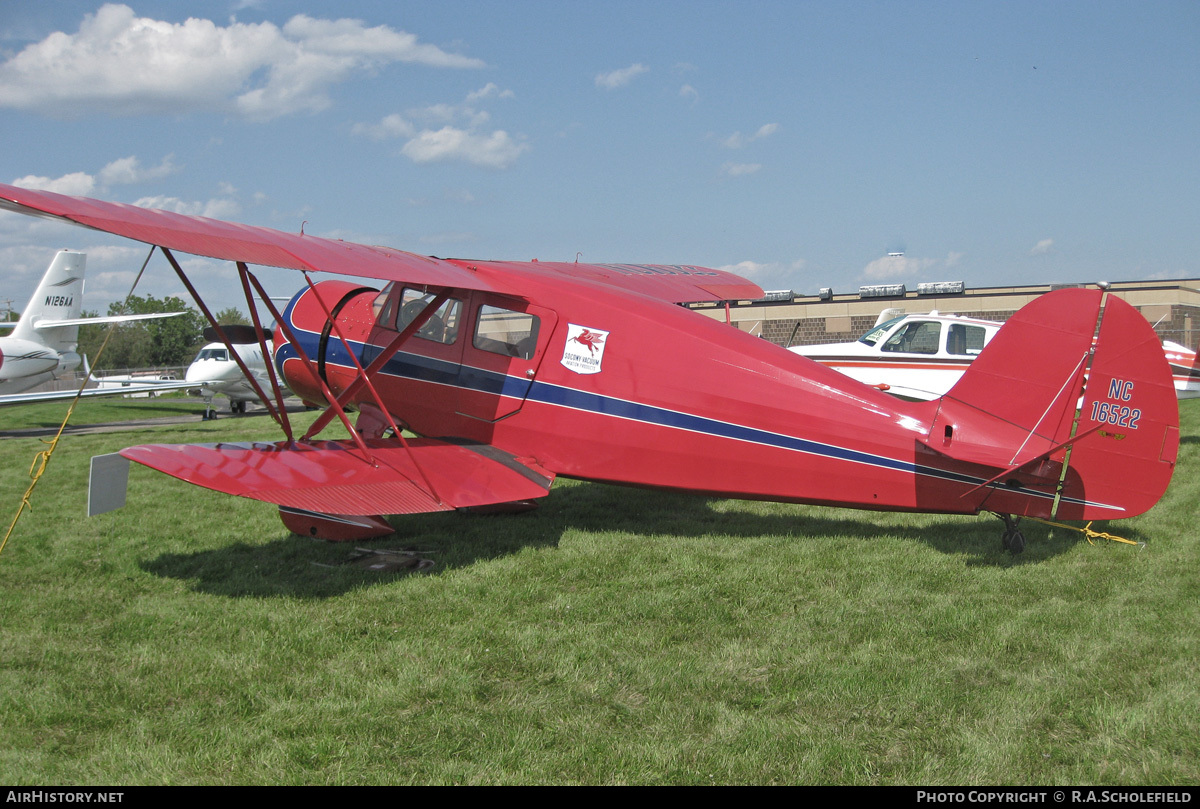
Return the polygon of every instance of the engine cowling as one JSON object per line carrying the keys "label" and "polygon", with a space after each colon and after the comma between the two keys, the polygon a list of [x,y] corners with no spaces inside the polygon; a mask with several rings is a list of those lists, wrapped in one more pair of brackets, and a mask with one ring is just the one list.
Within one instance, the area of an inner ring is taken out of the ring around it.
{"label": "engine cowling", "polygon": [[[343,281],[334,280],[321,282],[298,293],[289,303],[283,315],[299,345],[292,344],[282,326],[277,325],[274,336],[275,364],[290,389],[307,403],[322,405],[327,404],[321,389],[321,380],[337,395],[344,391],[358,374],[349,350],[361,362],[362,345],[374,324],[373,304],[379,290]],[[300,358],[305,355],[315,366],[315,370]],[[348,350],[343,337],[351,344]]]}

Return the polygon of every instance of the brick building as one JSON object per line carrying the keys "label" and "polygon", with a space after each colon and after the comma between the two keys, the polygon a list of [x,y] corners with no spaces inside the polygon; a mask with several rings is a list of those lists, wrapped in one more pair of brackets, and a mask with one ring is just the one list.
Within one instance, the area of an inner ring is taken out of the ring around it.
{"label": "brick building", "polygon": [[[692,304],[691,308],[781,345],[802,345],[851,341],[872,328],[883,309],[896,309],[900,312],[937,312],[1003,321],[1034,298],[1062,285],[1042,285],[967,289],[953,294],[924,294],[912,289],[876,297],[866,297],[858,292],[823,296],[785,295],[771,294],[783,300],[736,301],[725,304]],[[1196,350],[1200,337],[1200,279],[1112,282],[1110,291],[1135,306],[1153,324],[1160,337]]]}

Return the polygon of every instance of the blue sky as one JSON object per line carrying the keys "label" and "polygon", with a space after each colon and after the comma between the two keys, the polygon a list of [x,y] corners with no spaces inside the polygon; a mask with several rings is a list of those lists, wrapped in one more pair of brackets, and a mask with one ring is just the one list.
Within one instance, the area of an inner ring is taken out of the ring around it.
{"label": "blue sky", "polygon": [[[971,286],[1068,281],[1200,277],[1200,252],[1193,244],[1200,222],[1200,5],[1193,2],[541,2],[462,0],[427,2],[102,2],[0,0],[0,180],[281,228],[398,247],[415,252],[456,257],[698,264],[733,269],[772,289],[854,291],[860,283],[964,280]],[[22,307],[55,248],[89,250],[88,306],[99,309],[124,295],[144,255],[142,247],[82,230],[0,213],[0,298]],[[195,260],[201,290],[220,307],[235,304],[229,267]],[[181,292],[159,259],[139,292],[160,295]],[[263,273],[281,295],[299,287],[295,274]]]}

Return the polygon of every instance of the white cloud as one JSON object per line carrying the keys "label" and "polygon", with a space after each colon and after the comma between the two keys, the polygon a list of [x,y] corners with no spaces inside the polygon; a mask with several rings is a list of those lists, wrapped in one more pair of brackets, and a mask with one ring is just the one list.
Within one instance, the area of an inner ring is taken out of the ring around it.
{"label": "white cloud", "polygon": [[448,161],[461,161],[488,168],[503,169],[511,165],[523,151],[529,148],[527,144],[517,142],[501,129],[486,135],[473,133],[465,130],[448,126],[436,131],[423,131],[404,145],[400,152],[418,164]]}
{"label": "white cloud", "polygon": [[917,258],[901,255],[897,256],[893,255],[878,258],[868,264],[864,269],[862,275],[869,280],[882,280],[905,277],[914,277],[923,271],[938,264],[937,260]]}
{"label": "white cloud", "polygon": [[12,185],[30,189],[47,191],[71,195],[86,195],[91,193],[95,187],[95,179],[92,175],[81,172],[73,172],[57,178],[51,178],[42,176],[30,175],[13,180]]}
{"label": "white cloud", "polygon": [[178,168],[172,163],[173,155],[169,154],[161,162],[158,166],[147,168],[142,167],[139,160],[135,155],[113,161],[106,165],[100,172],[97,179],[103,185],[133,184],[161,178],[177,172]]}
{"label": "white cloud", "polygon": [[1053,249],[1054,241],[1053,239],[1047,238],[1039,241],[1030,251],[1030,255],[1042,255],[1050,253]]}
{"label": "white cloud", "polygon": [[[407,118],[393,113],[375,124],[357,123],[352,129],[353,133],[379,140],[407,138],[400,152],[418,164],[445,161],[461,161],[488,168],[501,169],[509,167],[530,146],[513,138],[504,130],[480,131],[490,120],[490,114],[473,106],[472,102],[493,98],[511,98],[511,92],[490,83],[483,88],[468,94],[464,104],[436,104],[406,111]],[[415,119],[432,125],[445,124],[438,129],[430,127],[418,130],[408,119]]]}
{"label": "white cloud", "polygon": [[156,167],[143,168],[135,155],[112,161],[103,167],[97,175],[81,172],[73,172],[56,178],[34,175],[29,175],[13,180],[12,184],[20,187],[78,196],[92,194],[98,189],[113,185],[133,184],[160,178],[174,173],[179,169],[172,163],[173,155],[168,154]]}
{"label": "white cloud", "polygon": [[62,117],[93,110],[114,115],[179,114],[197,111],[238,112],[251,119],[264,120],[295,113],[319,111],[330,105],[327,89],[354,74],[398,62],[445,68],[478,68],[485,63],[419,42],[414,35],[385,26],[367,27],[361,20],[324,20],[297,14],[281,28],[271,23],[247,24],[232,21],[224,28],[207,19],[192,18],[177,24],[137,16],[127,5],[105,4],[94,14],[86,15],[76,33],[55,32],[0,64],[0,104]]}
{"label": "white cloud", "polygon": [[161,195],[139,198],[133,204],[139,207],[161,209],[181,214],[202,216],[219,219],[226,219],[238,215],[241,209],[239,204],[234,199],[227,197],[221,197],[210,199],[206,201],[186,201],[176,197]]}
{"label": "white cloud", "polygon": [[698,100],[699,94],[697,90],[690,84],[685,84],[680,87],[679,96],[692,101]]}
{"label": "white cloud", "polygon": [[746,277],[751,278],[765,274],[778,268],[779,264],[773,264],[761,263],[747,260],[730,265],[726,265],[716,268],[723,271],[730,272]]}
{"label": "white cloud", "polygon": [[384,140],[399,137],[410,137],[415,134],[415,129],[412,124],[407,121],[398,114],[392,114],[385,117],[377,124],[370,124],[358,123],[353,126],[352,133],[358,135],[364,135],[374,140]]}
{"label": "white cloud", "polygon": [[473,103],[488,98],[512,99],[516,96],[510,89],[502,90],[494,83],[490,82],[479,90],[469,93],[466,98],[468,104]]}
{"label": "white cloud", "polygon": [[789,263],[781,262],[758,262],[746,260],[735,264],[719,266],[718,269],[745,277],[766,288],[784,288],[795,284],[797,280],[797,274],[801,272],[807,264],[802,258]]}
{"label": "white cloud", "polygon": [[745,136],[739,131],[735,132],[731,135],[721,140],[720,143],[727,148],[734,149],[742,148],[748,143],[768,137],[778,131],[781,126],[777,123],[770,123],[760,127],[753,135]]}
{"label": "white cloud", "polygon": [[442,124],[462,121],[472,127],[480,126],[490,121],[490,113],[465,105],[458,105],[439,103],[420,108],[408,109],[408,115],[412,118],[430,123],[437,123]]}
{"label": "white cloud", "polygon": [[598,74],[595,78],[595,85],[599,88],[610,90],[616,89],[627,85],[639,74],[648,72],[649,68],[639,62],[626,68],[616,70],[606,73]]}
{"label": "white cloud", "polygon": [[762,169],[762,165],[758,163],[739,163],[727,162],[721,166],[721,173],[731,177],[742,176],[755,173]]}

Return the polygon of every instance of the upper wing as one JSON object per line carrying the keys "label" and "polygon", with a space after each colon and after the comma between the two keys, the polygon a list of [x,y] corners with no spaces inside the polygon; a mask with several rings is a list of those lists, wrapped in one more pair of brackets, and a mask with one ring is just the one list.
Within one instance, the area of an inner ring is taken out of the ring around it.
{"label": "upper wing", "polygon": [[0,209],[72,223],[173,250],[223,260],[301,270],[319,271],[408,283],[489,291],[505,294],[521,294],[522,273],[556,271],[566,283],[572,278],[581,278],[675,302],[706,301],[757,298],[763,294],[761,288],[740,276],[719,270],[691,266],[546,264],[449,261],[382,247],[364,245],[128,205],[38,191],[0,184]]}
{"label": "upper wing", "polygon": [[492,273],[509,273],[516,276],[523,272],[551,273],[557,280],[584,280],[638,293],[674,303],[757,299],[763,296],[763,290],[757,284],[727,271],[690,265],[583,264],[552,262],[475,262],[471,264]]}
{"label": "upper wing", "polygon": [[0,209],[68,222],[178,251],[218,259],[299,270],[320,271],[381,279],[473,289],[490,289],[490,285],[474,273],[449,262],[382,247],[376,247],[234,223],[123,204],[57,194],[0,184]]}

